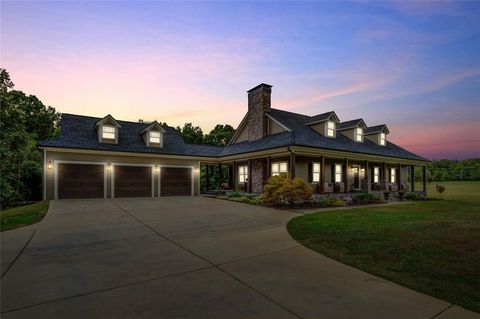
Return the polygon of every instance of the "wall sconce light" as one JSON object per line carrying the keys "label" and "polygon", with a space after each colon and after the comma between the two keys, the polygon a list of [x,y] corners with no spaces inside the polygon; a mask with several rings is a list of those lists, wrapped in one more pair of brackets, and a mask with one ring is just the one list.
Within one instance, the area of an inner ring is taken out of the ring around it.
{"label": "wall sconce light", "polygon": [[366,170],[363,168],[362,167],[361,172],[364,172]]}
{"label": "wall sconce light", "polygon": [[50,161],[49,160],[47,165],[48,169],[52,169],[52,162]]}
{"label": "wall sconce light", "polygon": [[158,165],[155,167],[155,171],[158,173],[160,171],[160,167]]}
{"label": "wall sconce light", "polygon": [[107,170],[110,171],[111,169],[111,165],[109,162],[107,165]]}

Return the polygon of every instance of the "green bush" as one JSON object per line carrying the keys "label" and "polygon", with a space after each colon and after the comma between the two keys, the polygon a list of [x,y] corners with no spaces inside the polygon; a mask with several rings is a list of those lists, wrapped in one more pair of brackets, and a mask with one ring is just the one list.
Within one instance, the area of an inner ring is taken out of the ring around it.
{"label": "green bush", "polygon": [[235,191],[232,192],[227,194],[228,198],[237,198],[242,196],[241,194]]}
{"label": "green bush", "polygon": [[271,205],[290,205],[310,199],[313,192],[312,188],[302,179],[298,178],[290,179],[287,174],[276,175],[269,178],[264,186],[262,195],[263,201]]}
{"label": "green bush", "polygon": [[319,205],[323,207],[339,207],[346,206],[346,202],[341,199],[333,197],[328,197],[330,198],[323,198],[318,201]]}
{"label": "green bush", "polygon": [[381,196],[369,193],[359,193],[361,194],[357,194],[353,195],[353,202],[357,204],[369,204],[378,203],[382,202]]}
{"label": "green bush", "polygon": [[404,198],[407,200],[417,201],[418,200],[423,200],[425,199],[424,196],[421,195],[413,192],[407,192],[406,194],[405,192]]}

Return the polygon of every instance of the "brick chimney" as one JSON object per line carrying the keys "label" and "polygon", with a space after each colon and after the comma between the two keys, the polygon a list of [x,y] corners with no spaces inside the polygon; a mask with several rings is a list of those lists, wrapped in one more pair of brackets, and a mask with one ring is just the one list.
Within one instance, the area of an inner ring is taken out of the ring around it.
{"label": "brick chimney", "polygon": [[254,141],[262,138],[267,135],[267,119],[265,115],[265,112],[269,111],[271,107],[271,90],[272,86],[267,84],[263,83],[247,91],[248,95],[248,141]]}

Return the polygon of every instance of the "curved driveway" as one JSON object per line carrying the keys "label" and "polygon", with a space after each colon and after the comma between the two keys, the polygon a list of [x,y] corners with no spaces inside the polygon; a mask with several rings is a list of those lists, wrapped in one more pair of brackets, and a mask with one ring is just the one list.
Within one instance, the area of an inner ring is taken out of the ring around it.
{"label": "curved driveway", "polygon": [[52,201],[47,215],[43,221],[33,226],[2,233],[2,255],[1,306],[2,318],[268,318],[433,318],[450,318],[477,315],[442,301],[416,292],[334,261],[301,246],[288,235],[285,225],[296,213],[200,197],[159,198],[100,200],[70,200]]}

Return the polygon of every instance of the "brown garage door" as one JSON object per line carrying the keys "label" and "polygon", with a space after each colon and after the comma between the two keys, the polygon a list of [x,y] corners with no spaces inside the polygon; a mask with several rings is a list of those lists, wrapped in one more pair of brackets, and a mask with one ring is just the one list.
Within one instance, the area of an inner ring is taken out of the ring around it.
{"label": "brown garage door", "polygon": [[114,171],[114,197],[152,197],[152,179],[151,167],[131,166],[115,166]]}
{"label": "brown garage door", "polygon": [[61,199],[86,198],[104,198],[104,165],[76,164],[58,164],[58,198]]}
{"label": "brown garage door", "polygon": [[167,167],[161,167],[161,196],[191,196],[192,181],[191,168]]}

